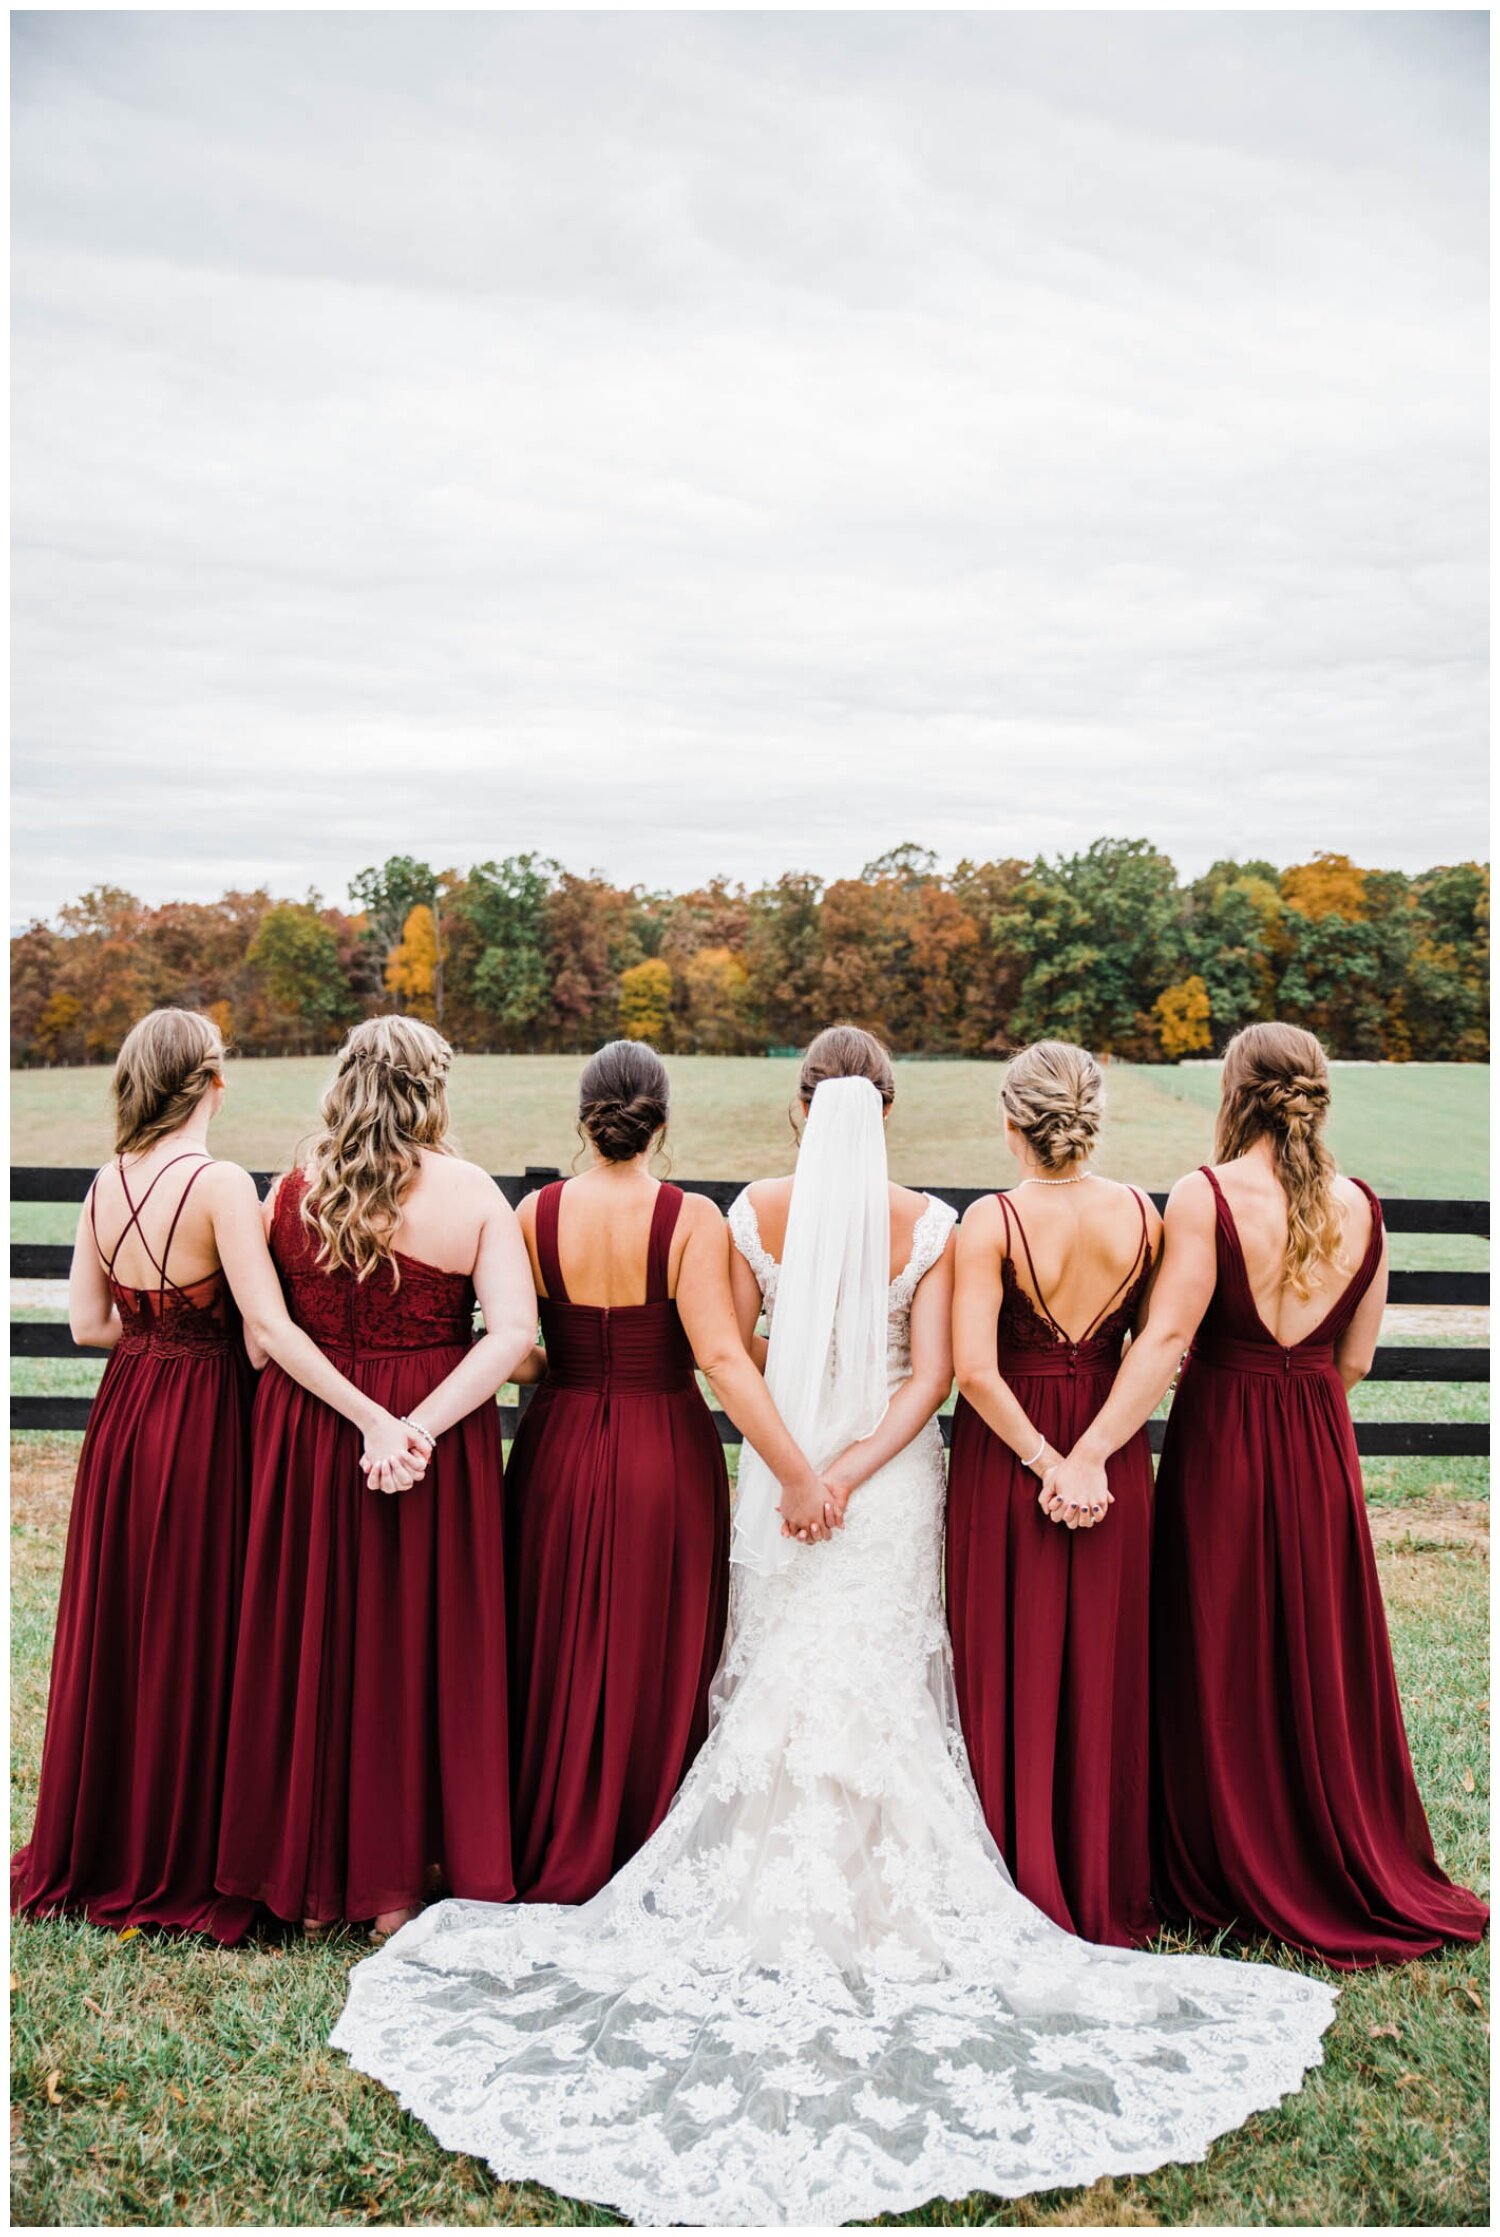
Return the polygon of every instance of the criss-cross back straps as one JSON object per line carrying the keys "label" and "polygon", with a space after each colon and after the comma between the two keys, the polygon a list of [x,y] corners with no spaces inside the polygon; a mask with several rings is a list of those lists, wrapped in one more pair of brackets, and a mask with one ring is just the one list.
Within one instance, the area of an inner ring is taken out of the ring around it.
{"label": "criss-cross back straps", "polygon": [[548,1183],[541,1191],[537,1200],[535,1227],[537,1257],[548,1299],[559,1302],[568,1302],[568,1292],[562,1275],[558,1246],[558,1231],[560,1203],[565,1181]]}
{"label": "criss-cross back straps", "polygon": [[1136,1201],[1141,1221],[1141,1235],[1129,1269],[1078,1337],[1070,1337],[1054,1317],[1040,1284],[1018,1207],[1011,1205],[1005,1192],[996,1192],[1005,1222],[1007,1255],[1010,1249],[1010,1231],[1012,1220],[1021,1240],[1036,1302],[1048,1323],[1063,1340],[1071,1345],[1080,1345],[1086,1341],[1138,1276],[1144,1254],[1149,1252],[1149,1229],[1145,1200],[1132,1185],[1131,1192]]}
{"label": "criss-cross back straps", "polygon": [[682,1205],[684,1191],[674,1184],[665,1181],[659,1185],[651,1221],[647,1257],[646,1298],[647,1303],[666,1301],[668,1297],[668,1270],[671,1244]]}
{"label": "criss-cross back straps", "polygon": [[[94,1191],[89,1198],[90,1219],[96,1247],[108,1278],[112,1280],[119,1253],[132,1229],[137,1233],[146,1255],[165,1286],[180,1292],[181,1286],[169,1275],[168,1266],[172,1245],[185,1203],[202,1170],[214,1160],[205,1154],[184,1152],[166,1162],[153,1177],[139,1202],[132,1198],[122,1159],[117,1160],[116,1169],[130,1215],[111,1252],[106,1256],[99,1241]],[[160,1259],[152,1250],[141,1222],[141,1217],[158,1183],[173,1166],[196,1156],[199,1160],[196,1169],[188,1178],[174,1209]]]}

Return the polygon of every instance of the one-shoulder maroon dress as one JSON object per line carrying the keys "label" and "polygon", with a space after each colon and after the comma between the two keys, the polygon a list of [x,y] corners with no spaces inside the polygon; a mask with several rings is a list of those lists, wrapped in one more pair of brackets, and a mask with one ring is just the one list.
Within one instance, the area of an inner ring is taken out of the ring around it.
{"label": "one-shoulder maroon dress", "polygon": [[1232,1211],[1211,1169],[1204,1167],[1216,1204],[1217,1284],[1177,1386],[1158,1477],[1152,1607],[1158,1894],[1170,1915],[1248,1934],[1266,1933],[1342,1969],[1407,1959],[1483,1936],[1488,1909],[1439,1870],[1409,1758],[1347,1397],[1335,1365],[1335,1347],[1379,1267],[1383,1221],[1371,1190],[1372,1235],[1360,1267],[1322,1321],[1293,1347],[1272,1338],[1254,1300]]}
{"label": "one-shoulder maroon dress", "polygon": [[669,1252],[683,1191],[662,1184],[652,1215],[644,1304],[609,1309],[570,1302],[557,1252],[558,1210],[564,1183],[553,1183],[537,1199],[536,1246],[546,1294],[539,1308],[549,1369],[512,1446],[507,1491],[507,1553],[517,1891],[526,1901],[581,1902],[596,1893],[655,1830],[707,1732],[707,1691],[720,1654],[727,1610],[729,1519],[728,1483],[721,1442],[695,1379],[693,1355],[667,1286]]}
{"label": "one-shoulder maroon dress", "polygon": [[[272,1364],[263,1374],[254,1412],[250,1539],[232,1712],[218,1875],[221,1889],[262,1900],[283,1919],[358,1920],[419,1905],[439,1882],[456,1896],[503,1902],[511,1897],[500,1417],[484,1403],[440,1436],[423,1480],[399,1494],[370,1489],[359,1466],[362,1444],[357,1429]],[[405,1254],[360,1282],[348,1270],[319,1267],[314,1233],[300,1215],[307,1176],[297,1171],[281,1182],[269,1239],[292,1316],[351,1381],[399,1418],[460,1363],[472,1340],[473,1283]]]}
{"label": "one-shoulder maroon dress", "polygon": [[[1157,1929],[1150,1889],[1148,1643],[1152,1464],[1144,1428],[1110,1458],[1107,1476],[1114,1503],[1098,1526],[1074,1533],[1041,1513],[1038,1480],[962,1397],[955,1410],[947,1504],[946,1591],[960,1719],[987,1824],[1020,1891],[1061,1926],[1096,1944],[1140,1945]],[[1114,1296],[1076,1340],[1059,1327],[1045,1304],[1018,1210],[999,1195],[1007,1229],[998,1335],[998,1369],[1038,1430],[1065,1454],[1108,1397],[1152,1264],[1144,1199],[1138,1259]],[[1018,1281],[1011,1228],[1025,1252],[1037,1303]]]}
{"label": "one-shoulder maroon dress", "polygon": [[132,1289],[115,1280],[114,1267],[125,1238],[138,1224],[152,1190],[180,1158],[163,1165],[137,1203],[119,1167],[132,1216],[104,1264],[122,1327],[92,1406],[80,1456],[66,1544],[35,1827],[12,1866],[12,1908],[38,1914],[70,1912],[116,1930],[134,1927],[199,1932],[228,1945],[242,1938],[256,1915],[254,1903],[215,1891],[215,1855],[248,1512],[251,1378],[234,1303],[222,1271],[184,1287],[168,1272],[176,1227],[206,1155],[183,1187],[157,1267],[160,1289]]}

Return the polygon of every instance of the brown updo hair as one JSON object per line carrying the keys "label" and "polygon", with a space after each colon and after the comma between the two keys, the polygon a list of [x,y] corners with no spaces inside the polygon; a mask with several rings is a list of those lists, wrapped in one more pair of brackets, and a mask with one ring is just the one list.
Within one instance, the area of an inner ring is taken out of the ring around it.
{"label": "brown updo hair", "polygon": [[1104,1118],[1105,1092],[1102,1071],[1092,1053],[1071,1043],[1046,1039],[1026,1047],[1010,1062],[1000,1090],[1001,1108],[1043,1165],[1051,1171],[1091,1155]]}
{"label": "brown updo hair", "polygon": [[222,1074],[226,1052],[223,1037],[213,1020],[195,1011],[163,1007],[147,1014],[128,1032],[117,1057],[111,1082],[115,1106],[115,1154],[142,1153],[184,1124]]}
{"label": "brown updo hair", "polygon": [[625,1162],[645,1152],[666,1128],[669,1110],[669,1082],[666,1068],[656,1049],[644,1041],[617,1039],[600,1048],[586,1063],[579,1082],[579,1127],[602,1158],[610,1162]]}
{"label": "brown updo hair", "polygon": [[1215,1164],[1240,1158],[1257,1140],[1271,1140],[1276,1174],[1287,1200],[1287,1242],[1283,1282],[1301,1298],[1312,1294],[1314,1270],[1327,1264],[1337,1273],[1346,1271],[1342,1255],[1344,1214],[1334,1190],[1337,1166],[1322,1137],[1331,1097],[1327,1055],[1315,1036],[1301,1027],[1276,1021],[1251,1024],[1233,1036],[1224,1054],[1214,1153]]}
{"label": "brown updo hair", "polygon": [[825,1080],[844,1078],[866,1078],[875,1086],[886,1109],[892,1105],[895,1089],[893,1069],[889,1052],[874,1035],[852,1023],[838,1022],[817,1033],[805,1053],[799,1077],[797,1095],[801,1102],[810,1103],[816,1087]]}
{"label": "brown updo hair", "polygon": [[432,1027],[414,1017],[390,1015],[368,1019],[351,1029],[339,1051],[335,1073],[320,1103],[322,1131],[313,1146],[300,1214],[321,1241],[320,1263],[327,1268],[348,1267],[361,1282],[383,1264],[389,1264],[397,1285],[401,1274],[392,1243],[403,1200],[419,1168],[421,1148],[451,1154],[446,1080],[454,1056],[450,1044]]}

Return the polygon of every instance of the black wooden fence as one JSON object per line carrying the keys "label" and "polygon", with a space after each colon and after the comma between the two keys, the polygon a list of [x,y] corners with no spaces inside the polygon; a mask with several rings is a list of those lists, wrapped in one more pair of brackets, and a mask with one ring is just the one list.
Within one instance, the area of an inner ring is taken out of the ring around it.
{"label": "black wooden fence", "polygon": [[[1383,1418],[1356,1423],[1358,1449],[1365,1455],[1483,1456],[1489,1450],[1489,1427],[1483,1422],[1417,1422]],[[1370,1379],[1379,1384],[1488,1382],[1490,1365],[1487,1346],[1380,1346]],[[1392,1198],[1381,1200],[1390,1233],[1489,1237],[1489,1205],[1486,1201]],[[1489,1275],[1479,1271],[1392,1271],[1389,1293],[1392,1304],[1432,1307],[1485,1307],[1489,1300]],[[11,1202],[81,1204],[93,1176],[91,1168],[27,1167],[11,1169]],[[10,1421],[15,1430],[80,1430],[88,1420],[89,1399],[12,1395]],[[11,1320],[12,1358],[101,1358],[100,1353],[75,1345],[65,1324]],[[70,1245],[11,1244],[12,1278],[65,1280],[71,1256]],[[511,1203],[558,1175],[555,1168],[531,1168],[519,1176],[496,1176]],[[684,1180],[684,1189],[707,1196],[726,1212],[743,1182]],[[942,1186],[932,1189],[961,1212],[986,1191]],[[723,1413],[715,1416],[725,1443],[738,1442],[739,1432]],[[512,1433],[519,1409],[503,1408],[506,1435]],[[1159,1449],[1162,1423],[1151,1424],[1153,1441]],[[255,1176],[263,1191],[272,1176]]]}

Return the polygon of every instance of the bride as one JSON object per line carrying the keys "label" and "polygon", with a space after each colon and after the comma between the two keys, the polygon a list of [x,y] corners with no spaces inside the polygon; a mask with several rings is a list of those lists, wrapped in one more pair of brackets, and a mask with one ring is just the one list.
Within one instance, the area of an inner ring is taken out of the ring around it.
{"label": "bride", "polygon": [[748,1191],[732,1207],[731,1234],[763,1298],[770,1331],[766,1378],[788,1428],[832,1481],[823,1516],[781,1518],[774,1477],[744,1448],[735,1523],[730,1634],[716,1682],[712,1731],[658,1832],[599,1895],[581,1907],[437,1903],[356,1968],[332,2042],[425,2122],[445,2148],[483,2157],[502,2180],[536,2182],[648,2223],[830,2225],[980,2191],[1007,2197],[1203,2157],[1212,2140],[1297,2087],[1334,2012],[1331,1987],[1271,1965],[1100,1948],[1070,1937],[1018,1894],[985,1827],[958,1728],[940,1594],[944,1475],[932,1392],[947,1390],[951,1208],[928,1198],[894,1280],[891,1232],[911,1215],[888,1180],[883,1121],[893,1091],[886,1053],[867,1035],[836,1027],[812,1045],[803,1082],[810,1105],[778,1259],[767,1252]]}

